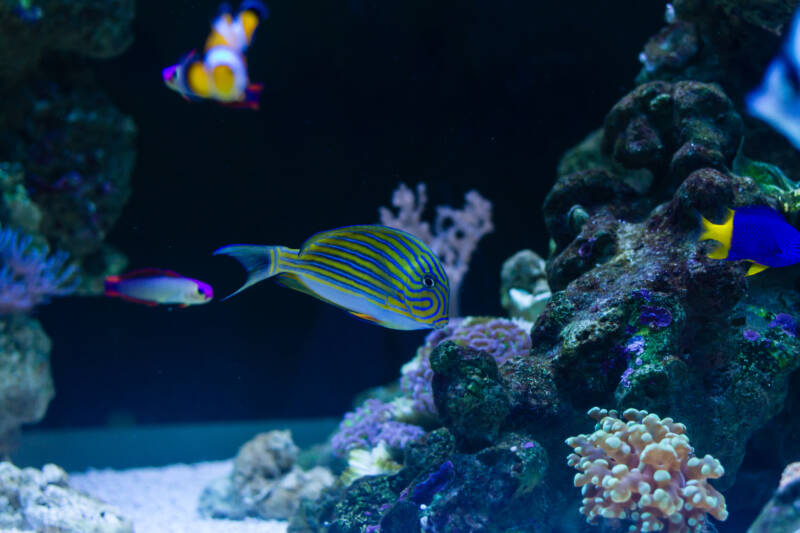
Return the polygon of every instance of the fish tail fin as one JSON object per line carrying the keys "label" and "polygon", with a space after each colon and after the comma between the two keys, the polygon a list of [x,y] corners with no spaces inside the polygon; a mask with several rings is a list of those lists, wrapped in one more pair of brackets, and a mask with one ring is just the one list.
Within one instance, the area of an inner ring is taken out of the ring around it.
{"label": "fish tail fin", "polygon": [[724,259],[728,257],[732,239],[733,227],[734,211],[729,209],[725,221],[721,224],[714,224],[701,215],[701,231],[698,241],[711,240],[717,241],[720,245],[708,254],[708,257],[714,259]]}
{"label": "fish tail fin", "polygon": [[239,101],[220,103],[226,107],[236,109],[248,109],[256,111],[260,109],[259,101],[261,92],[263,89],[263,84],[249,84],[245,90],[243,100]]}
{"label": "fish tail fin", "polygon": [[223,299],[223,301],[243,291],[253,285],[280,273],[277,260],[278,256],[288,249],[282,246],[246,245],[228,245],[214,251],[214,255],[227,255],[237,260],[246,269],[248,277],[245,283],[237,290]]}
{"label": "fish tail fin", "polygon": [[252,83],[247,86],[245,93],[245,101],[249,108],[255,110],[259,110],[259,104],[261,93],[263,89],[263,84]]}
{"label": "fish tail fin", "polygon": [[106,296],[113,297],[119,296],[118,285],[120,281],[120,277],[115,275],[110,275],[105,278],[104,283],[104,293]]}
{"label": "fish tail fin", "polygon": [[245,35],[246,42],[245,46],[250,46],[256,29],[260,22],[268,18],[269,12],[264,3],[259,0],[244,0],[240,6],[238,18]]}

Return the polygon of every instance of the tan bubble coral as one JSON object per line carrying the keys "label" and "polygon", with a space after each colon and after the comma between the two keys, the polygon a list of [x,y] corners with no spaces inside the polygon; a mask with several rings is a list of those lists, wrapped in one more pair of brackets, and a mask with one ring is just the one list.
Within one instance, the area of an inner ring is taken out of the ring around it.
{"label": "tan bubble coral", "polygon": [[670,533],[704,532],[707,512],[720,521],[728,517],[724,497],[706,481],[722,477],[724,469],[718,460],[708,455],[702,458],[695,457],[683,424],[676,423],[670,418],[661,419],[657,415],[634,409],[624,411],[621,420],[616,411],[593,407],[587,414],[599,422],[593,434],[567,438],[566,443],[575,450],[568,457],[568,464],[580,471],[575,475],[574,484],[582,489],[583,503],[580,511],[587,516],[587,522],[595,524],[598,517],[630,521],[629,532],[666,531]]}

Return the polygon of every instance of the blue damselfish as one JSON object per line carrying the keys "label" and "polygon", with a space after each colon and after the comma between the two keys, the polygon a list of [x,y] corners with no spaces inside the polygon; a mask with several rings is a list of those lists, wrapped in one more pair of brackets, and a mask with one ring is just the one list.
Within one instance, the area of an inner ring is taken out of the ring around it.
{"label": "blue damselfish", "polygon": [[701,216],[702,230],[699,240],[715,240],[721,244],[707,256],[714,259],[735,260],[746,260],[753,263],[747,272],[748,276],[762,271],[769,267],[780,267],[792,265],[800,262],[800,232],[788,223],[780,213],[766,206],[750,206],[729,211],[725,221],[721,224],[714,224]]}
{"label": "blue damselfish", "polygon": [[264,279],[273,278],[281,284],[346,310],[356,317],[393,329],[407,330],[443,327],[447,324],[450,286],[444,267],[434,253],[419,239],[401,230],[379,225],[361,225],[340,228],[319,233],[311,237],[298,250],[282,246],[232,245],[220,248],[213,253],[228,255],[239,261],[248,272],[248,281],[229,297]]}

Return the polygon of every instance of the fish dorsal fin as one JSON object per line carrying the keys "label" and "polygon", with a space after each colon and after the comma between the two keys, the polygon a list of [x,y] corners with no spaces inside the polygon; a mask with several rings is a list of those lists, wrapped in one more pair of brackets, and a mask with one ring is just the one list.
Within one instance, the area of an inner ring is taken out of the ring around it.
{"label": "fish dorsal fin", "polygon": [[118,276],[119,281],[120,280],[140,279],[145,278],[162,277],[183,278],[183,276],[176,272],[169,270],[153,268],[143,268],[126,273]]}
{"label": "fish dorsal fin", "polygon": [[753,262],[746,274],[746,276],[750,276],[756,274],[765,270],[769,268],[768,266],[754,262]]}
{"label": "fish dorsal fin", "polygon": [[212,23],[212,30],[207,38],[203,49],[207,51],[216,46],[231,46],[234,44],[229,41],[227,34],[230,34],[230,28],[234,21],[232,11],[230,6],[227,2],[223,2],[219,7],[217,14]]}
{"label": "fish dorsal fin", "polygon": [[269,11],[265,5],[259,0],[245,0],[240,5],[240,10],[237,18],[241,25],[245,35],[247,47],[252,41],[253,35],[260,22],[269,17]]}
{"label": "fish dorsal fin", "polygon": [[739,208],[736,212],[740,214],[746,214],[752,216],[758,216],[766,219],[777,220],[784,222],[786,222],[785,218],[783,214],[767,206],[758,205]]}

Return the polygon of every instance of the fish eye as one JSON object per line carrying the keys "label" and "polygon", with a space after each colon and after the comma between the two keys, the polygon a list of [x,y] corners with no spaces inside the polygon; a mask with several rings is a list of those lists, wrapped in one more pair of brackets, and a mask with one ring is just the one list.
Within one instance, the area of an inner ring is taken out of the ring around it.
{"label": "fish eye", "polygon": [[427,275],[423,276],[422,281],[423,286],[427,288],[431,288],[435,286],[435,279],[432,277],[434,276]]}

